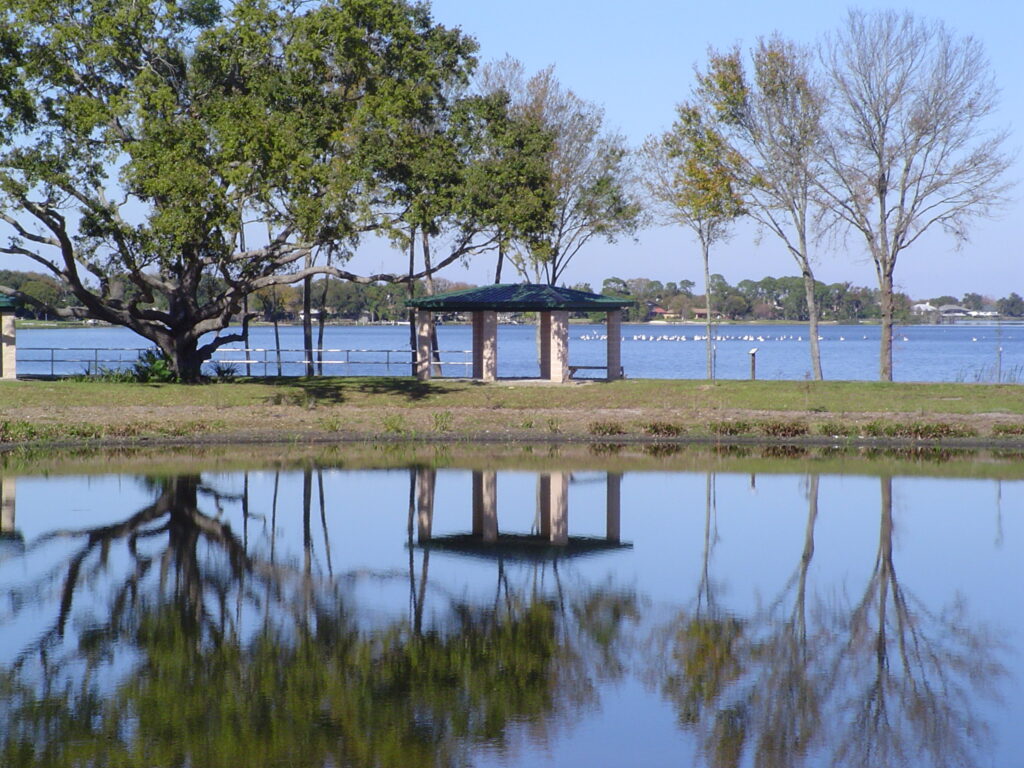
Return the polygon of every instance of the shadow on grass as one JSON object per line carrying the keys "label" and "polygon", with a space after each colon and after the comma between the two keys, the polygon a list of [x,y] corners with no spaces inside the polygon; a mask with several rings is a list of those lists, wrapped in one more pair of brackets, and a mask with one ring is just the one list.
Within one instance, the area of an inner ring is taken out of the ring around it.
{"label": "shadow on grass", "polygon": [[458,394],[471,385],[460,383],[440,383],[418,380],[411,377],[332,377],[320,378],[269,377],[249,380],[270,385],[280,385],[291,391],[291,398],[287,394],[273,395],[267,399],[282,403],[293,398],[300,391],[302,397],[324,403],[341,404],[352,394],[396,396],[411,401],[420,401],[431,397]]}

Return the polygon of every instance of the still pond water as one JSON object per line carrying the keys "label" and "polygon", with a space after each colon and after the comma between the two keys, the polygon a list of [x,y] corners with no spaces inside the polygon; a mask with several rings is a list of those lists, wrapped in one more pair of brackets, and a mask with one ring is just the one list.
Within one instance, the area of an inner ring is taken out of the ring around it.
{"label": "still pond water", "polygon": [[452,461],[372,468],[342,453],[327,463],[267,463],[247,470],[108,474],[2,471],[3,514],[0,544],[0,764],[7,766],[925,766],[1024,766],[1024,486],[1018,464],[988,457],[983,464],[890,465],[883,463],[724,463],[713,456],[642,466],[614,460]]}

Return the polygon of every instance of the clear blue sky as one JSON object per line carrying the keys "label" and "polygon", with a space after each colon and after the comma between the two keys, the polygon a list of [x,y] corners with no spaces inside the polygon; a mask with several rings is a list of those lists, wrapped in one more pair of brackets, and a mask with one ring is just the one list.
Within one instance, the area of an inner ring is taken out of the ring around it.
{"label": "clear blue sky", "polygon": [[[500,59],[507,53],[523,61],[530,73],[552,63],[561,82],[582,97],[604,106],[608,125],[622,132],[633,145],[671,125],[675,105],[689,94],[694,65],[705,59],[708,47],[750,46],[758,37],[777,31],[796,42],[810,44],[838,26],[850,5],[820,0],[781,0],[777,2],[682,2],[678,0],[611,0],[602,4],[586,0],[433,0],[434,17],[444,25],[460,27],[479,41],[481,61]],[[1016,202],[996,221],[977,221],[970,242],[957,252],[953,241],[938,233],[901,254],[896,273],[896,285],[916,298],[973,291],[999,298],[1014,290],[1024,295],[1024,202]],[[971,35],[983,43],[1002,93],[998,124],[1011,129],[1010,147],[1019,150],[1024,122],[1024,42],[1024,3],[1008,2],[932,0],[898,6],[862,1],[855,7],[908,9],[924,17],[942,20],[958,34]],[[688,278],[700,283],[700,254],[684,229],[661,228],[640,232],[639,241],[589,245],[565,272],[566,283],[589,281],[597,290],[605,276],[650,277],[664,281]],[[713,268],[734,284],[741,279],[796,273],[792,260],[768,235],[758,244],[753,229],[741,229],[713,254]],[[817,277],[827,282],[850,280],[857,284],[875,286],[874,269],[858,242],[851,234],[847,253],[822,253],[817,261]],[[444,276],[481,283],[493,278],[492,258],[466,269],[454,266]],[[365,269],[401,269],[401,258],[378,254],[354,261]],[[1010,177],[1024,179],[1020,157]],[[1014,195],[1024,199],[1024,185]]]}

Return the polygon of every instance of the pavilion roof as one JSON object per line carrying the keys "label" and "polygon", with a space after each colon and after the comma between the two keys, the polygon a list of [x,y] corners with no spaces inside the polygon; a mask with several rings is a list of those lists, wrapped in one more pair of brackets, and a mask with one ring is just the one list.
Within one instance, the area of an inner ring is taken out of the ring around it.
{"label": "pavilion roof", "polygon": [[456,312],[488,310],[507,312],[534,311],[606,311],[618,309],[632,305],[633,300],[611,297],[573,289],[540,284],[494,284],[474,288],[455,291],[407,300],[405,305],[428,311],[452,311]]}

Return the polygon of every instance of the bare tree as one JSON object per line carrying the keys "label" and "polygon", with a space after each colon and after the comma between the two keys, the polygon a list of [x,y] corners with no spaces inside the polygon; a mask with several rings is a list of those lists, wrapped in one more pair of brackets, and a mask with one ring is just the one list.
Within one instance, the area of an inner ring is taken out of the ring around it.
{"label": "bare tree", "polygon": [[776,35],[766,40],[762,38],[752,52],[753,76],[747,77],[739,48],[724,54],[711,52],[706,73],[698,72],[697,96],[709,106],[737,164],[732,170],[742,189],[747,212],[763,228],[780,238],[795,261],[803,277],[808,315],[811,364],[815,381],[823,378],[820,355],[815,281],[811,264],[809,235],[814,211],[813,191],[820,164],[821,125],[825,102],[822,85],[814,80],[809,53]]}
{"label": "bare tree", "polygon": [[502,252],[523,276],[555,285],[575,255],[596,236],[613,243],[619,235],[634,233],[641,218],[641,208],[631,192],[632,182],[625,139],[619,134],[605,130],[603,109],[582,99],[558,83],[552,65],[528,78],[522,63],[510,57],[483,67],[479,85],[484,92],[505,92],[509,96],[513,113],[537,122],[553,135],[554,143],[548,155],[554,211],[549,230],[543,236],[517,242],[511,250]]}
{"label": "bare tree", "polygon": [[834,112],[823,157],[829,171],[820,186],[823,201],[836,222],[862,234],[875,266],[881,295],[882,327],[880,358],[880,380],[892,381],[893,276],[899,254],[936,224],[963,243],[972,219],[991,215],[1006,201],[1009,185],[1003,177],[1012,160],[1004,148],[1007,132],[990,127],[998,92],[980,44],[971,37],[957,37],[941,23],[922,21],[909,13],[856,11],[851,11],[840,31],[826,42],[822,56],[831,91],[830,101]]}
{"label": "bare tree", "polygon": [[727,238],[732,222],[745,212],[730,169],[738,164],[711,120],[696,106],[681,104],[678,109],[679,118],[665,134],[647,139],[642,149],[643,179],[653,208],[664,223],[681,224],[691,229],[700,243],[704,270],[706,322],[706,367],[708,380],[714,378],[711,325],[710,250],[715,243]]}

